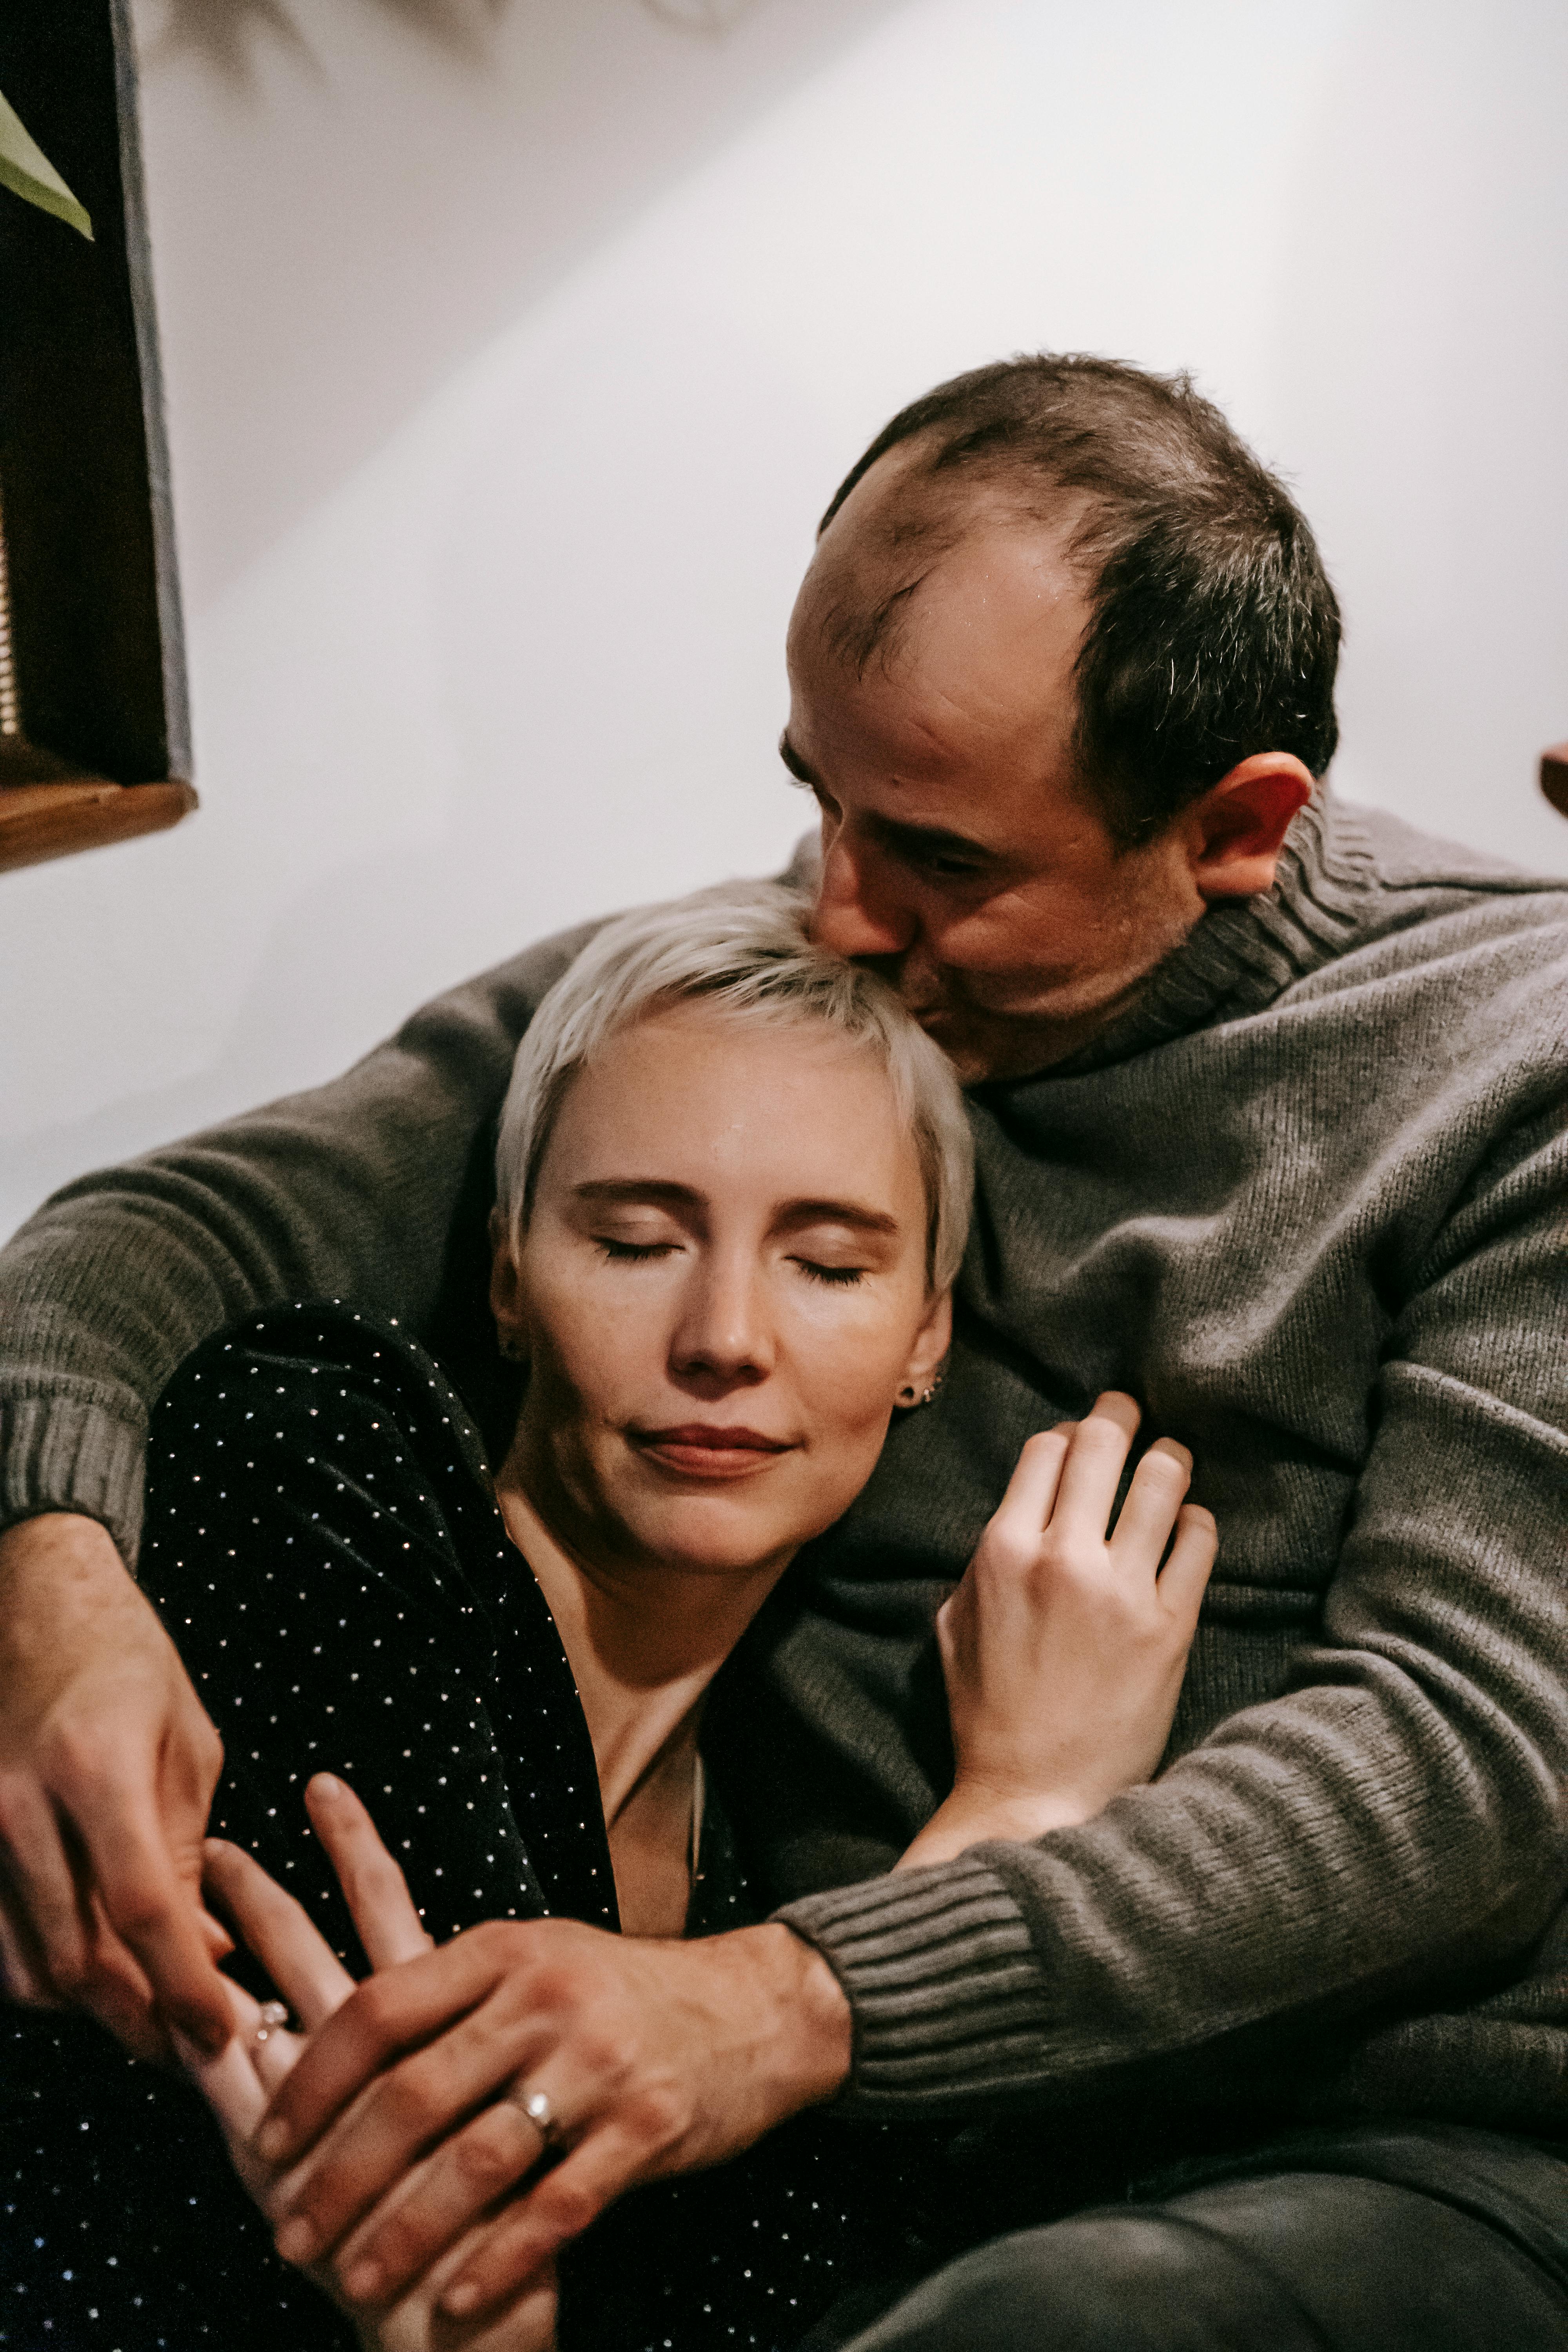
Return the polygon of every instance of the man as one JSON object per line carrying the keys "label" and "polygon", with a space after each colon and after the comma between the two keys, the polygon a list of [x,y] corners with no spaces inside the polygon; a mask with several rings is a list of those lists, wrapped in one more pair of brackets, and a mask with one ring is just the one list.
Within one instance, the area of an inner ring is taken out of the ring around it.
{"label": "man", "polygon": [[[562,1923],[481,1931],[359,1994],[321,2033],[281,2095],[268,2151],[287,2161],[379,2072],[279,2213],[291,2257],[332,2245],[425,2148],[437,2147],[355,2293],[385,2294],[563,2128],[568,2153],[507,2211],[468,2276],[482,2294],[525,2275],[632,2179],[712,2161],[811,2101],[956,2126],[900,2293],[858,2346],[1559,2345],[1568,2337],[1568,1950],[1553,1926],[1567,1882],[1567,1394],[1561,1339],[1568,894],[1326,798],[1339,618],[1309,531],[1285,493],[1189,387],[1101,362],[1036,359],[977,372],[917,402],[879,436],[831,507],[792,623],[786,763],[821,804],[820,937],[884,967],[973,1087],[979,1204],[944,1399],[897,1433],[867,1496],[820,1548],[802,1605],[773,1615],[711,1731],[784,1906],[778,1922],[692,1948],[626,1945]],[[216,1745],[105,1530],[132,1555],[146,1404],[201,1334],[262,1298],[336,1291],[413,1322],[476,1395],[487,1129],[517,1035],[570,940],[443,999],[341,1083],[59,1194],[0,1258],[12,1354],[3,1556],[6,1966],[17,1990],[72,1995],[142,2043],[216,2015],[193,1886]],[[928,1633],[1026,1434],[1118,1385],[1193,1447],[1222,1550],[1164,1775],[1083,1827],[889,1879],[885,1868],[938,1799],[947,1757]],[[505,2029],[421,2059],[437,1994],[466,1969],[472,2006]],[[498,2095],[514,2081],[545,2095],[536,2121]]]}

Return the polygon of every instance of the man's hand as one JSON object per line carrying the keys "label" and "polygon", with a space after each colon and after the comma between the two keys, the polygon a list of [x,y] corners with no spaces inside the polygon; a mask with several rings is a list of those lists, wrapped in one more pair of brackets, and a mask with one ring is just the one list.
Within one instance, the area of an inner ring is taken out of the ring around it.
{"label": "man's hand", "polygon": [[728,2158],[799,2110],[832,2096],[850,2070],[848,2005],[825,1961],[786,1927],[773,1923],[689,1944],[634,1940],[567,1921],[487,1924],[364,1983],[318,2032],[278,2093],[255,2145],[268,2164],[296,2166],[268,2204],[285,2259],[308,2263],[329,2251],[346,2297],[357,2305],[392,2298],[539,2164],[547,2142],[521,2103],[542,2093],[565,2154],[520,2199],[509,2203],[440,2297],[445,2310],[465,2315],[512,2294],[629,2186]]}
{"label": "man's hand", "polygon": [[165,2026],[177,2027],[203,2049],[220,2050],[230,2032],[230,2011],[215,1959],[230,1943],[200,1906],[203,1841],[223,1748],[171,1642],[101,1525],[76,1515],[50,1514],[25,1521],[0,1534],[0,1969],[7,1996],[23,2003],[85,2007],[141,2056],[167,2054]]}

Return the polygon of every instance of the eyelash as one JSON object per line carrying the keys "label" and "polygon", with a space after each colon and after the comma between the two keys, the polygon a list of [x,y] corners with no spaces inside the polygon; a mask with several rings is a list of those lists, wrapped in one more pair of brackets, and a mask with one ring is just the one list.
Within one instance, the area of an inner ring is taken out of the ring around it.
{"label": "eyelash", "polygon": [[[666,1254],[674,1244],[644,1244],[601,1235],[597,1244],[608,1261],[625,1263],[646,1263]],[[832,1288],[846,1289],[857,1286],[863,1281],[866,1269],[859,1267],[831,1267],[803,1259],[795,1259],[796,1263],[810,1280]]]}

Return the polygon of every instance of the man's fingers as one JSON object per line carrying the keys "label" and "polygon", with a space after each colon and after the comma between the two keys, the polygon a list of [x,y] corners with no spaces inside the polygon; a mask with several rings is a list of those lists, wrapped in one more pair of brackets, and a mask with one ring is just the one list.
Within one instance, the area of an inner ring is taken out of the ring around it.
{"label": "man's fingers", "polygon": [[[268,2164],[292,2163],[312,2144],[355,2095],[401,2052],[420,2043],[485,2002],[505,1966],[504,1954],[483,1927],[363,1984],[312,2038],[306,2055],[291,2074],[258,2137],[258,2151]],[[493,2082],[505,2080],[509,2070],[503,2063]]]}
{"label": "man's fingers", "polygon": [[458,2316],[487,2309],[520,2289],[599,2216],[621,2192],[651,2176],[649,2148],[642,2139],[614,2122],[590,2135],[519,2200],[510,2201],[439,2298],[439,2308]]}
{"label": "man's fingers", "polygon": [[1217,1552],[1217,1526],[1211,1513],[1201,1506],[1185,1505],[1180,1513],[1175,1541],[1158,1580],[1157,1592],[1173,1622],[1191,1640],[1197,1624],[1200,1608]]}
{"label": "man's fingers", "polygon": [[1111,1558],[1129,1573],[1143,1568],[1152,1579],[1157,1571],[1191,1479],[1193,1464],[1190,1453],[1173,1440],[1161,1438],[1148,1451],[1137,1466],[1110,1540]]}
{"label": "man's fingers", "polygon": [[[519,2031],[519,2021],[494,2001],[484,2006],[373,2081],[315,2149],[274,2210],[279,2251],[288,2262],[309,2262],[336,2244],[437,2141],[483,2103],[491,2102],[551,2040],[551,2026]],[[537,2161],[538,2135],[512,2133],[508,2142],[535,2151],[529,2161]],[[483,2134],[469,2151],[480,2166],[492,2148],[491,2137]],[[267,2154],[268,2142],[258,2137],[258,2151]]]}
{"label": "man's fingers", "polygon": [[334,1776],[322,1773],[313,1777],[305,1792],[306,1806],[314,1829],[326,1848],[370,1963],[378,1971],[432,1950],[434,1940],[425,1930],[400,1867],[386,1850],[365,1807],[349,1787]]}
{"label": "man's fingers", "polygon": [[513,2097],[495,2101],[409,2171],[340,2246],[333,2264],[344,2293],[353,2304],[382,2302],[395,2295],[423,2273],[503,2195],[536,2168],[546,2151],[545,2139]]}
{"label": "man's fingers", "polygon": [[76,1811],[77,1822],[95,1874],[98,1892],[108,1922],[145,1971],[164,2020],[214,2056],[228,2038],[232,2024],[223,1981],[199,1924],[198,1895],[179,1876],[169,1855],[162,1824],[152,1806],[127,1805],[106,1795],[101,1802]]}
{"label": "man's fingers", "polygon": [[0,1997],[18,2005],[50,2009],[63,2006],[48,1987],[22,1909],[8,1898],[3,1873],[0,1869]]}
{"label": "man's fingers", "polygon": [[315,2032],[354,1990],[354,1982],[300,1906],[247,1853],[225,1840],[206,1840],[204,1849],[204,1882],[223,1903],[253,1956],[260,1961],[285,2000],[298,2014],[307,2032]]}
{"label": "man's fingers", "polygon": [[87,1983],[91,1956],[91,1931],[52,1804],[35,1779],[22,1772],[0,1774],[0,1853],[14,1900],[29,1922],[37,1958],[48,1991],[68,2001],[77,2000]]}

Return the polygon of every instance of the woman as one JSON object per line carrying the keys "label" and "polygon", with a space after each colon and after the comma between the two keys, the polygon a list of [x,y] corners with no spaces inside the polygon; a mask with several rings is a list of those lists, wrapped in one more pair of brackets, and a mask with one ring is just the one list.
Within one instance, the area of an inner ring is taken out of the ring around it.
{"label": "woman", "polygon": [[[367,1798],[429,1932],[457,1934],[486,1918],[556,1913],[641,1935],[700,1934],[761,1916],[718,1790],[705,1788],[698,1740],[710,1684],[802,1544],[839,1517],[872,1471],[892,1412],[927,1406],[937,1387],[968,1211],[969,1129],[943,1058],[875,978],[811,950],[792,898],[765,887],[708,896],[609,927],[550,994],[522,1044],[500,1129],[492,1300],[500,1346],[529,1367],[514,1435],[491,1486],[465,1412],[437,1369],[403,1334],[320,1305],[269,1310],[197,1352],[173,1382],[153,1422],[144,1576],[209,1703],[229,1753],[217,1823],[300,1900],[338,1953],[354,1950],[354,1927],[330,1868],[300,1832],[299,1791],[323,1767]],[[898,2200],[867,2189],[878,2168],[809,2119],[718,2173],[635,2193],[595,2229],[565,2269],[563,2343],[785,2344],[899,2230]],[[979,1585],[961,1591],[945,1641],[961,1766],[953,1794],[911,1853],[929,1860],[990,1832],[1019,1836],[1093,1808],[1158,1760],[1213,1546],[1212,1528],[1190,1511],[1155,1586],[1185,1479],[1178,1452],[1155,1448],[1134,1480],[1137,1579],[1158,1638],[1115,1667],[1133,1733],[1036,1753],[1038,1678],[989,1716],[964,1654]],[[188,2226],[161,2249],[159,2293],[206,2254],[171,2342],[338,2344],[342,2327],[247,2234],[181,2115],[161,2141],[157,2229]],[[1033,1516],[1021,1557],[1034,1559],[1067,1440],[1034,1440],[981,1565],[1037,1628],[1046,1622],[1011,1564],[1009,1528]],[[360,2305],[363,2341],[395,2346],[431,2319],[384,2301]],[[334,2255],[340,2284],[384,2223],[373,2215]],[[489,2321],[538,2341],[537,2310]]]}

